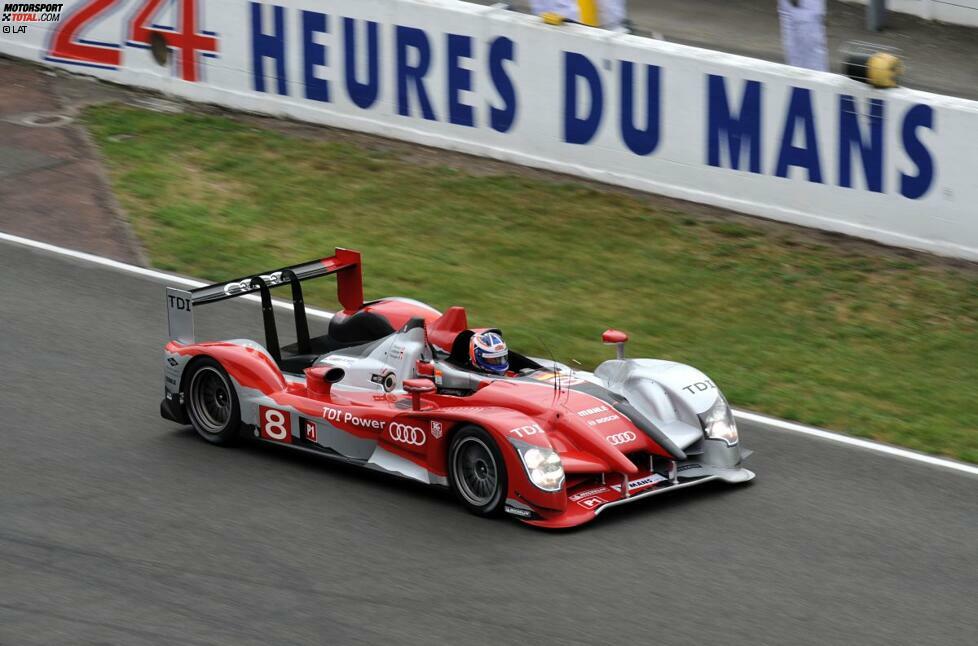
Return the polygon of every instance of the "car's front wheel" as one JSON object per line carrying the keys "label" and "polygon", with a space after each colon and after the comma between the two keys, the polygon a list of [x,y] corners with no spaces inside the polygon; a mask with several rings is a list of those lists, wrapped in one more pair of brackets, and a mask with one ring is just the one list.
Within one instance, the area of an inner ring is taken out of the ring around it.
{"label": "car's front wheel", "polygon": [[466,426],[456,432],[450,445],[448,465],[451,486],[457,497],[469,511],[481,516],[498,516],[503,510],[507,488],[507,475],[504,461],[496,443],[488,432],[476,426]]}
{"label": "car's front wheel", "polygon": [[241,422],[239,402],[229,376],[218,361],[205,357],[195,361],[188,379],[187,396],[187,412],[192,424],[199,435],[208,442],[219,445],[229,445],[236,442]]}

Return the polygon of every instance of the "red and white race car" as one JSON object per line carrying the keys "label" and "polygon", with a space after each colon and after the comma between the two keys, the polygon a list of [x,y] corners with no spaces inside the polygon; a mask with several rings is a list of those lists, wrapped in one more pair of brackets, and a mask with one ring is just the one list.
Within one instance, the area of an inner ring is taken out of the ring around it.
{"label": "red and white race car", "polygon": [[[617,345],[617,359],[604,362],[592,373],[510,351],[508,371],[489,375],[470,364],[470,338],[486,330],[470,327],[464,309],[454,306],[442,313],[422,303],[399,297],[363,302],[360,253],[339,248],[331,257],[188,291],[167,287],[165,295],[170,338],[164,352],[165,394],[160,410],[165,419],[192,424],[201,437],[214,444],[231,444],[244,434],[435,485],[449,486],[466,508],[480,515],[508,514],[528,523],[553,529],[586,523],[607,508],[672,490],[716,480],[739,484],[755,477],[740,465],[747,452],[741,450],[730,407],[713,381],[692,367],[668,361],[624,358],[625,333],[606,330],[603,342]],[[244,339],[208,342],[195,341],[193,311],[199,306],[255,292],[261,296],[266,344]],[[310,336],[300,281],[335,273],[342,310],[331,317],[325,334]],[[270,288],[290,286],[297,342],[280,348]]]}

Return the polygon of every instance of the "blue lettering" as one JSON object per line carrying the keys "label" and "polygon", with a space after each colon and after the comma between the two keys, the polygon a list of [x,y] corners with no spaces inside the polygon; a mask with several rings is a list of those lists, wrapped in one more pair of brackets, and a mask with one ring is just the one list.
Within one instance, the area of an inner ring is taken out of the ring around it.
{"label": "blue lettering", "polygon": [[644,130],[635,126],[633,110],[633,95],[634,91],[633,66],[631,62],[621,61],[621,113],[620,124],[622,137],[628,148],[637,155],[648,155],[653,152],[659,143],[660,123],[660,67],[653,65],[646,65],[647,89],[647,96],[645,112],[646,125]]}
{"label": "blue lettering", "polygon": [[905,197],[912,199],[919,199],[930,189],[934,176],[934,162],[931,153],[918,137],[916,130],[920,127],[934,130],[934,113],[932,107],[922,104],[918,104],[909,109],[905,115],[902,126],[902,144],[907,155],[917,168],[917,174],[913,176],[904,173],[900,173],[900,193]]}
{"label": "blue lettering", "polygon": [[315,33],[328,33],[328,18],[326,14],[304,10],[302,14],[302,35],[304,50],[304,66],[305,94],[308,99],[324,102],[330,102],[328,81],[316,76],[315,71],[316,66],[327,66],[327,54],[326,47],[315,42]]}
{"label": "blue lettering", "polygon": [[275,29],[273,34],[265,34],[262,25],[262,4],[252,1],[251,6],[252,30],[252,55],[253,85],[255,90],[259,92],[266,92],[265,77],[263,66],[265,57],[275,60],[276,66],[277,92],[281,95],[287,95],[287,80],[285,62],[285,41],[284,6],[273,5]]}
{"label": "blue lettering", "polygon": [[474,112],[471,106],[462,102],[460,95],[461,91],[472,91],[471,70],[461,67],[460,60],[464,58],[471,60],[472,40],[469,36],[448,33],[447,38],[447,79],[449,120],[451,124],[473,127],[474,123]]}
{"label": "blue lettering", "polygon": [[883,193],[884,125],[885,105],[882,99],[870,99],[870,135],[868,144],[863,137],[858,119],[859,115],[853,97],[848,95],[840,95],[839,112],[840,116],[839,129],[839,186],[852,188],[852,152],[854,147],[859,150],[867,185],[870,191]]}
{"label": "blue lettering", "polygon": [[[409,102],[409,87],[413,84],[423,118],[429,120],[437,120],[424,85],[424,78],[428,71],[431,61],[430,45],[425,32],[418,28],[398,26],[396,27],[397,71],[397,98],[398,114],[405,116],[411,116]],[[408,60],[408,49],[416,50],[418,59],[416,64],[411,65]]]}
{"label": "blue lettering", "polygon": [[[779,177],[787,177],[789,167],[794,166],[806,168],[809,182],[822,183],[821,171],[813,110],[811,100],[811,91],[805,88],[791,87],[792,90],[781,140],[775,175]],[[804,130],[804,145],[800,147],[793,146],[794,135],[800,120]]]}
{"label": "blue lettering", "polygon": [[490,107],[490,125],[492,129],[502,133],[508,132],[515,120],[517,105],[514,85],[503,65],[505,60],[515,61],[514,42],[505,36],[496,37],[491,43],[489,50],[489,71],[492,82],[503,103],[503,108]]}
{"label": "blue lettering", "polygon": [[370,108],[377,99],[379,90],[379,64],[378,23],[373,21],[366,21],[367,31],[367,80],[364,84],[357,80],[356,35],[356,24],[353,18],[344,18],[344,57],[345,81],[348,95],[357,106],[363,109]]}
{"label": "blue lettering", "polygon": [[[573,52],[564,52],[564,139],[567,143],[578,144],[587,144],[596,133],[602,117],[603,105],[603,97],[602,84],[597,69],[586,56]],[[577,112],[578,97],[577,92],[578,78],[584,79],[588,86],[591,101],[588,114],[584,117],[578,117]]]}
{"label": "blue lettering", "polygon": [[708,165],[721,167],[721,137],[726,139],[731,168],[739,171],[743,139],[749,140],[749,171],[753,173],[761,173],[761,106],[762,84],[757,81],[746,81],[739,109],[736,116],[731,112],[727,97],[724,77],[710,74],[708,78],[708,110],[707,151]]}

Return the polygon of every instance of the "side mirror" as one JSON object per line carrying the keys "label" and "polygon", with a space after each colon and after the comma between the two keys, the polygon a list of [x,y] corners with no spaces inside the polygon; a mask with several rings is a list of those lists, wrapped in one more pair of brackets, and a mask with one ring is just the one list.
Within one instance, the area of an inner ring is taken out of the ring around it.
{"label": "side mirror", "polygon": [[607,345],[615,345],[616,347],[617,359],[621,360],[624,359],[624,346],[628,339],[628,335],[622,331],[614,329],[608,329],[602,333],[602,341]]}
{"label": "side mirror", "polygon": [[332,385],[342,380],[345,376],[345,369],[338,367],[330,367],[320,366],[305,369],[307,391],[313,394],[321,396],[330,396]]}
{"label": "side mirror", "polygon": [[421,378],[404,380],[403,385],[404,390],[412,396],[412,409],[416,411],[420,409],[421,395],[435,392],[436,388],[435,384],[429,379]]}

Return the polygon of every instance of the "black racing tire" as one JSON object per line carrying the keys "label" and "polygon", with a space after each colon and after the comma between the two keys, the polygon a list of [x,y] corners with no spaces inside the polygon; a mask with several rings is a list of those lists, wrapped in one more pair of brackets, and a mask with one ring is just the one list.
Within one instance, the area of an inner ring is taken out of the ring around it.
{"label": "black racing tire", "polygon": [[185,405],[189,419],[200,437],[209,443],[222,446],[230,446],[238,442],[241,423],[239,402],[231,379],[219,362],[209,357],[203,357],[194,361],[186,378]]}
{"label": "black racing tire", "polygon": [[485,517],[493,517],[501,515],[505,505],[508,479],[505,462],[497,444],[490,434],[479,426],[467,425],[458,430],[453,436],[448,453],[448,470],[450,486],[458,499],[471,513]]}

